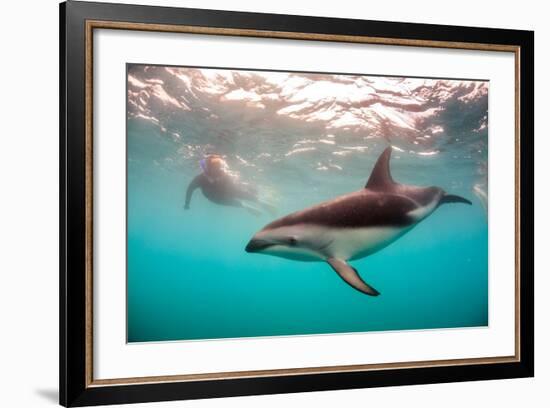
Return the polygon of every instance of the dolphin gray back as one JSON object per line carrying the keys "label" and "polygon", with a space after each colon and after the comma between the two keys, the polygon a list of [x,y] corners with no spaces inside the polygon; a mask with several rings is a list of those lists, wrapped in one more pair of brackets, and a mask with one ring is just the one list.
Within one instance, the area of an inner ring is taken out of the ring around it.
{"label": "dolphin gray back", "polygon": [[414,224],[419,220],[409,214],[420,207],[428,206],[432,204],[439,205],[443,197],[447,197],[444,202],[470,202],[457,196],[445,196],[444,191],[438,187],[421,187],[396,183],[391,176],[390,163],[392,149],[390,145],[379,157],[364,188],[365,189],[336,198],[288,215],[272,222],[264,227],[265,230],[300,224],[316,225],[337,228],[400,227],[406,227]]}
{"label": "dolphin gray back", "polygon": [[358,192],[352,193],[291,214],[274,221],[266,226],[264,230],[300,224],[305,224],[347,229],[373,227],[405,227],[414,223],[414,219],[407,214],[418,207],[418,203],[403,195],[363,190]]}

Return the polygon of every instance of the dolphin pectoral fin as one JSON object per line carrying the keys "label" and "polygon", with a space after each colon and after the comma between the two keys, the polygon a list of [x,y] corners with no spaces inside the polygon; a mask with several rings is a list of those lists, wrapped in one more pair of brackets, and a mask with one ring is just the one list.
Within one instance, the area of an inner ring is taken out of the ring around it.
{"label": "dolphin pectoral fin", "polygon": [[375,289],[363,281],[359,275],[356,269],[354,268],[346,262],[342,260],[334,258],[329,258],[327,262],[336,272],[344,281],[357,290],[368,295],[373,296],[378,296],[379,292]]}

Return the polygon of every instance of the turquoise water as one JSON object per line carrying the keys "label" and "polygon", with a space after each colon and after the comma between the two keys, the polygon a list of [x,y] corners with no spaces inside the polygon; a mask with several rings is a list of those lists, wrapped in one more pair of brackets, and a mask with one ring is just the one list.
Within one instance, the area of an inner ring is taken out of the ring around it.
{"label": "turquoise water", "polygon": [[[434,101],[433,96],[412,92],[397,80],[391,92],[378,89],[377,113],[386,119],[369,119],[370,105],[343,124],[340,117],[311,119],[311,114],[327,108],[313,104],[311,109],[286,114],[284,108],[304,103],[304,99],[291,100],[305,87],[296,85],[284,99],[266,98],[261,108],[250,94],[276,93],[266,86],[282,88],[277,78],[267,80],[254,74],[234,73],[231,83],[198,70],[178,71],[185,79],[162,67],[130,66],[127,136],[127,280],[128,342],[225,338],[484,326],[488,325],[488,231],[486,211],[472,189],[476,185],[486,187],[487,141],[487,93],[475,94],[468,100],[467,85],[450,82],[458,91]],[[379,297],[369,297],[347,286],[325,262],[300,262],[243,251],[252,235],[273,219],[363,187],[380,152],[391,143],[394,147],[391,165],[394,179],[401,183],[438,186],[472,200],[473,205],[443,205],[398,241],[370,257],[351,262],[365,280],[381,292]],[[212,152],[224,155],[229,166],[244,181],[257,186],[263,198],[275,204],[279,214],[255,216],[242,209],[215,205],[196,190],[189,211],[183,208],[186,186],[200,172],[199,159]],[[333,97],[327,90],[335,113],[350,100],[348,91]],[[436,106],[438,111],[418,119],[419,107],[425,102],[423,113]],[[247,97],[227,98],[236,89],[248,92]],[[450,86],[432,82],[433,94]],[[402,91],[400,105],[396,107],[395,91]],[[402,120],[413,116],[413,128]],[[308,75],[310,85],[321,78]],[[352,82],[361,91],[362,83]],[[329,78],[335,84],[341,78]]]}

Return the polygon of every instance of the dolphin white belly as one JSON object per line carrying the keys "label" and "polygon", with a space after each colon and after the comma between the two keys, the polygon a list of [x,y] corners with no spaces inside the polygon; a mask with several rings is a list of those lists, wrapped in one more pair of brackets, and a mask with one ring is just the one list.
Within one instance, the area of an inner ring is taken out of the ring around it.
{"label": "dolphin white belly", "polygon": [[315,241],[315,245],[307,246],[292,247],[285,245],[273,245],[268,249],[271,255],[302,261],[325,261],[330,258],[336,258],[344,260],[350,260],[359,259],[374,253],[390,244],[411,229],[410,228],[382,227],[357,228],[351,229],[325,228],[312,225],[299,225],[281,232],[288,235],[304,237],[307,233],[311,242]]}
{"label": "dolphin white belly", "polygon": [[411,228],[381,227],[370,227],[364,228],[337,230],[332,231],[329,235],[333,238],[333,242],[326,250],[332,257],[344,260],[352,260],[359,259],[372,254],[382,249],[390,244],[407,232]]}

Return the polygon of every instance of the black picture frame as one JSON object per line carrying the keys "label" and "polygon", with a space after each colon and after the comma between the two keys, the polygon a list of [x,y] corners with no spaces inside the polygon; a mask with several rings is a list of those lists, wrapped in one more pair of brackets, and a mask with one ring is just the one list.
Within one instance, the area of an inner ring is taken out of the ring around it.
{"label": "black picture frame", "polygon": [[[313,17],[114,4],[68,1],[60,5],[60,273],[60,403],[65,406],[79,406],[299,392],[526,377],[534,376],[534,32],[527,31]],[[90,153],[86,141],[87,123],[86,34],[88,21],[121,22],[131,24],[182,25],[196,27],[214,27],[222,29],[340,36],[379,38],[425,43],[429,47],[432,42],[491,45],[516,48],[518,61],[516,100],[517,128],[522,140],[516,151],[516,166],[519,176],[515,199],[521,203],[517,221],[516,243],[522,248],[515,265],[518,269],[517,328],[519,358],[515,361],[486,364],[469,363],[374,370],[262,376],[253,377],[119,384],[94,384],[89,371],[90,329],[89,325],[90,291],[86,271],[89,236],[87,232],[87,208],[90,198],[87,189],[87,157]]]}

